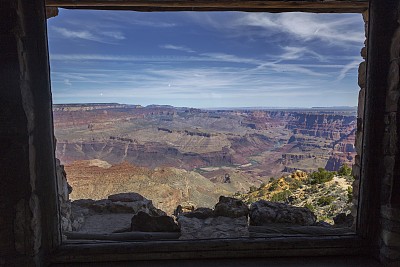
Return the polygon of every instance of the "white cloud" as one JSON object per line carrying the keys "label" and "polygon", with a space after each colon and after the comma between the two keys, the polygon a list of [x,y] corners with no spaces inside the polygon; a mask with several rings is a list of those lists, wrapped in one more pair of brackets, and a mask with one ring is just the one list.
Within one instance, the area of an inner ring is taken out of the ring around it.
{"label": "white cloud", "polygon": [[118,40],[123,40],[127,38],[123,35],[123,33],[122,32],[114,31],[104,31],[100,33],[105,36],[111,37]]}
{"label": "white cloud", "polygon": [[318,14],[295,12],[289,13],[281,13],[277,14],[265,13],[237,13],[224,20],[216,16],[205,15],[199,14],[195,16],[191,16],[194,21],[200,24],[206,24],[220,30],[227,30],[224,34],[231,35],[234,33],[236,35],[250,36],[255,35],[270,37],[277,33],[286,33],[297,40],[302,41],[319,40],[330,44],[342,46],[352,44],[362,44],[365,39],[363,29],[363,23],[361,15],[349,14]]}
{"label": "white cloud", "polygon": [[[273,29],[288,33],[297,38],[305,41],[317,39],[333,44],[342,45],[346,43],[362,43],[365,38],[363,32],[356,31],[354,28],[356,21],[348,19],[339,19],[337,16],[332,19],[315,14],[305,13],[298,13],[266,14],[257,13],[253,14],[246,14],[238,21],[244,25],[254,26],[263,28],[267,30]],[[360,20],[358,23],[362,22],[360,15]]]}
{"label": "white cloud", "polygon": [[51,29],[62,35],[64,37],[70,39],[79,39],[93,41],[103,43],[111,44],[115,44],[116,39],[117,41],[126,39],[122,32],[118,31],[113,31],[89,30],[73,30],[61,27],[52,26]]}
{"label": "white cloud", "polygon": [[72,84],[69,79],[64,79],[64,84],[68,86],[71,86]]}
{"label": "white cloud", "polygon": [[195,51],[187,47],[183,46],[178,46],[170,44],[165,44],[167,45],[161,45],[160,48],[175,50],[191,53],[194,53]]}
{"label": "white cloud", "polygon": [[88,31],[77,31],[69,30],[65,28],[57,27],[52,27],[52,29],[59,33],[63,36],[67,38],[75,38],[88,40],[95,41],[100,41],[100,39]]}

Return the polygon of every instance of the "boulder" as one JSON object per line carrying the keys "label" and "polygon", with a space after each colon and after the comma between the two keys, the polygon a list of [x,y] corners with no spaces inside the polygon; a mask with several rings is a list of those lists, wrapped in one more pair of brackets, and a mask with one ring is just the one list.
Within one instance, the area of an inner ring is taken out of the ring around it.
{"label": "boulder", "polygon": [[214,211],[212,209],[208,208],[200,207],[191,212],[185,212],[180,215],[189,218],[193,218],[204,219],[212,217],[215,217]]}
{"label": "boulder", "polygon": [[[149,216],[164,216],[167,214],[161,210],[154,207],[151,201],[136,193],[123,193],[109,196],[108,199],[97,200],[87,199],[81,199],[72,202],[71,211],[72,209],[72,222],[71,229],[74,231],[89,233],[107,233],[129,231],[131,227],[133,214],[141,213],[149,214]],[[64,220],[62,224],[66,224]]]}
{"label": "boulder", "polygon": [[341,213],[339,214],[333,218],[335,228],[336,227],[352,227],[354,221],[354,217],[350,214]]}
{"label": "boulder", "polygon": [[243,217],[243,216],[247,217],[249,213],[249,210],[246,204],[242,201],[234,198],[228,197],[220,196],[219,201],[215,206],[214,210],[215,216],[221,216],[233,218]]}
{"label": "boulder", "polygon": [[132,202],[143,201],[146,199],[141,195],[140,194],[133,192],[129,192],[131,193],[121,193],[108,196],[108,200],[110,200],[113,202]]}
{"label": "boulder", "polygon": [[73,202],[75,206],[83,207],[89,209],[91,214],[125,213],[130,213],[134,214],[140,211],[146,212],[148,214],[157,216],[161,215],[165,215],[167,214],[163,211],[154,207],[151,200],[145,198],[139,194],[135,193],[122,193],[120,194],[112,195],[108,197],[108,199],[97,200],[87,199],[83,199],[77,200]]}
{"label": "boulder", "polygon": [[246,216],[234,218],[220,216],[218,217],[211,217],[204,219],[197,218],[195,217],[179,216],[178,221],[181,231],[181,235],[180,239],[199,239],[222,238],[232,238],[247,237],[249,236],[248,225],[248,220]]}
{"label": "boulder", "polygon": [[131,231],[154,232],[177,232],[180,230],[178,225],[175,222],[173,218],[165,215],[161,216],[152,216],[142,211],[141,211],[132,217],[131,222]]}
{"label": "boulder", "polygon": [[255,226],[265,226],[269,224],[276,223],[307,226],[314,225],[316,222],[316,217],[314,213],[307,208],[291,206],[283,203],[272,202],[263,200],[259,200],[259,201],[252,203],[250,209],[250,225]]}

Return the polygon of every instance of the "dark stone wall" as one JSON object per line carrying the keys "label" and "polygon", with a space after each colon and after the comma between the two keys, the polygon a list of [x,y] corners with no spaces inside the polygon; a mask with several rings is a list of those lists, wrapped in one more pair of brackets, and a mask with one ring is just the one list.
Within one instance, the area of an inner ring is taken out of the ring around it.
{"label": "dark stone wall", "polygon": [[378,0],[371,0],[370,4],[369,31],[368,45],[365,114],[365,119],[363,139],[362,174],[360,197],[359,226],[363,226],[362,232],[377,249],[380,260],[387,266],[400,266],[400,204],[399,200],[400,188],[398,187],[400,172],[399,173],[400,160],[398,136],[399,114],[399,97],[400,93],[399,80],[400,73],[399,69],[400,41],[400,2],[396,0],[387,0],[383,2]]}
{"label": "dark stone wall", "polygon": [[45,9],[43,0],[20,1],[6,0],[0,2],[0,81],[0,152],[0,265],[9,266],[30,266],[41,265],[45,255],[49,253],[58,243],[57,229],[58,225],[57,203],[56,199],[52,119],[51,114],[51,100],[46,35]]}
{"label": "dark stone wall", "polygon": [[381,176],[380,221],[380,234],[379,238],[380,250],[380,259],[388,266],[400,266],[400,164],[400,145],[399,141],[400,131],[400,118],[399,111],[400,103],[399,99],[400,93],[400,85],[399,81],[400,75],[400,3],[397,1],[389,1],[388,6],[385,8],[379,7],[375,4],[374,8],[377,9],[377,13],[383,15],[382,12],[386,13],[386,20],[381,18],[376,20],[375,24],[387,22],[386,30],[389,33],[387,43],[388,48],[385,52],[380,54],[386,76],[386,93],[384,115],[383,152],[383,167]]}

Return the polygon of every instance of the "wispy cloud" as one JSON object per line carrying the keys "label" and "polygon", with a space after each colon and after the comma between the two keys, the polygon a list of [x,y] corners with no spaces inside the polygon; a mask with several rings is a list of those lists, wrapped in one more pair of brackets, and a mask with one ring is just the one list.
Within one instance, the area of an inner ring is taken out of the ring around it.
{"label": "wispy cloud", "polygon": [[[257,59],[249,57],[242,57],[230,54],[220,53],[203,53],[198,56],[167,56],[142,56],[94,54],[50,54],[50,59],[54,61],[78,61],[98,61],[123,62],[150,63],[162,63],[170,65],[182,63],[199,63],[203,62],[206,64],[210,62],[214,62],[222,64],[227,67],[233,64],[238,64],[241,72],[248,73],[262,73],[263,71],[281,73],[294,74],[298,73],[313,76],[320,77],[329,76],[326,70],[331,69],[340,71],[349,67],[345,64],[306,64],[301,62],[297,63],[282,63],[283,59],[294,59],[299,55],[291,55],[285,54],[278,56],[279,60],[273,59]],[[326,71],[320,71],[324,69]],[[356,60],[355,62],[360,62]]]}
{"label": "wispy cloud", "polygon": [[126,38],[125,37],[122,32],[116,31],[99,31],[79,30],[75,30],[69,29],[62,27],[58,27],[54,26],[50,28],[53,30],[62,36],[62,37],[70,39],[77,39],[86,40],[103,43],[111,44],[115,44],[115,41],[119,40],[123,40]]}
{"label": "wispy cloud", "polygon": [[284,53],[278,56],[280,61],[287,60],[293,60],[304,59],[305,56],[310,56],[316,59],[321,62],[325,62],[327,61],[326,57],[319,54],[306,47],[299,47],[285,46],[284,48],[283,46]]}
{"label": "wispy cloud", "polygon": [[164,44],[166,45],[161,45],[160,48],[175,50],[191,53],[194,53],[195,51],[187,47],[183,46],[178,46],[170,44]]}
{"label": "wispy cloud", "polygon": [[122,32],[116,31],[102,31],[101,34],[108,37],[111,37],[118,40],[122,40],[126,39],[126,38]]}
{"label": "wispy cloud", "polygon": [[359,59],[355,59],[355,60],[345,65],[341,70],[337,79],[337,81],[340,81],[344,79],[348,73],[349,72],[354,69],[357,69],[360,63],[360,61]]}
{"label": "wispy cloud", "polygon": [[353,27],[356,22],[354,19],[342,19],[334,18],[329,21],[329,17],[323,18],[315,14],[305,13],[289,13],[275,14],[253,13],[253,14],[244,14],[237,22],[238,25],[244,25],[262,28],[269,30],[277,30],[288,33],[294,37],[305,41],[317,39],[330,43],[330,44],[343,45],[347,43],[362,43],[365,38],[363,32],[357,31]]}
{"label": "wispy cloud", "polygon": [[68,86],[71,86],[72,84],[69,79],[64,79],[64,84]]}
{"label": "wispy cloud", "polygon": [[201,55],[208,59],[210,59],[214,61],[226,62],[237,63],[242,63],[258,65],[262,64],[263,62],[264,61],[248,57],[242,57],[230,54],[224,53],[202,53]]}
{"label": "wispy cloud", "polygon": [[306,42],[313,40],[319,40],[331,45],[336,45],[343,46],[351,44],[360,45],[365,39],[362,24],[361,14],[358,18],[354,15],[332,14],[326,14],[322,16],[318,14],[293,12],[291,13],[281,13],[277,14],[267,13],[237,13],[230,15],[228,19],[222,16],[219,17],[206,14],[195,14],[190,16],[196,23],[205,24],[222,31],[227,35],[246,36],[258,36],[273,37],[278,33],[283,33],[297,40]]}
{"label": "wispy cloud", "polygon": [[[330,14],[320,15],[300,13],[277,14],[232,12],[210,13],[153,13],[98,11],[61,11],[59,18],[49,22],[50,58],[52,66],[52,85],[55,102],[84,101],[88,102],[103,101],[145,104],[160,103],[198,107],[215,106],[290,106],[343,105],[356,103],[358,90],[356,80],[348,79],[361,60],[357,56],[364,40],[362,18],[353,14]],[[100,43],[119,44],[118,49]]]}
{"label": "wispy cloud", "polygon": [[78,31],[70,30],[65,28],[57,27],[52,27],[52,29],[60,34],[64,37],[69,38],[73,38],[89,40],[94,41],[99,41],[102,40],[88,31]]}
{"label": "wispy cloud", "polygon": [[141,20],[140,20],[128,20],[128,23],[131,24],[141,26],[153,27],[158,28],[168,28],[177,26],[177,24],[175,23],[171,23],[160,21]]}

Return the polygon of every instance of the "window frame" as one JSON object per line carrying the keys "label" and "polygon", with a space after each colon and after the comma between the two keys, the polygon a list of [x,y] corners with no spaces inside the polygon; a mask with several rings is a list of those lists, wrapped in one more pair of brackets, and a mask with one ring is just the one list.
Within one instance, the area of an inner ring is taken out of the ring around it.
{"label": "window frame", "polygon": [[[377,178],[365,168],[361,168],[360,192],[358,200],[357,228],[355,234],[311,237],[297,236],[280,236],[264,238],[217,239],[201,240],[143,241],[116,242],[112,241],[101,242],[88,240],[76,242],[72,241],[61,243],[61,231],[59,227],[50,231],[49,235],[57,235],[57,242],[53,242],[53,252],[50,256],[50,263],[83,262],[96,262],[130,260],[190,259],[229,258],[258,257],[301,256],[356,255],[372,255],[376,247],[372,241],[376,238],[378,218],[372,218],[371,214],[378,217],[376,210],[371,211],[376,205],[373,200],[379,195],[373,188]],[[132,10],[137,11],[246,11],[269,12],[292,12],[297,11],[327,13],[361,13],[369,9],[369,2],[365,0],[357,1],[348,1],[316,2],[311,0],[296,1],[297,6],[284,0],[270,1],[237,1],[233,2],[225,1],[196,1],[195,7],[192,0],[172,1],[148,1],[144,4],[143,2],[131,0],[120,1],[100,0],[82,0],[78,2],[71,0],[47,0],[46,7],[61,7],[73,9]],[[361,167],[367,162],[374,161],[373,148],[373,141],[368,141],[371,136],[366,136],[373,124],[372,113],[363,122],[363,140],[367,140],[362,147]],[[375,110],[377,103],[371,100],[380,92],[367,85],[367,90],[365,100],[365,110]],[[366,60],[367,66],[370,53]],[[51,210],[53,214],[58,211]]]}

